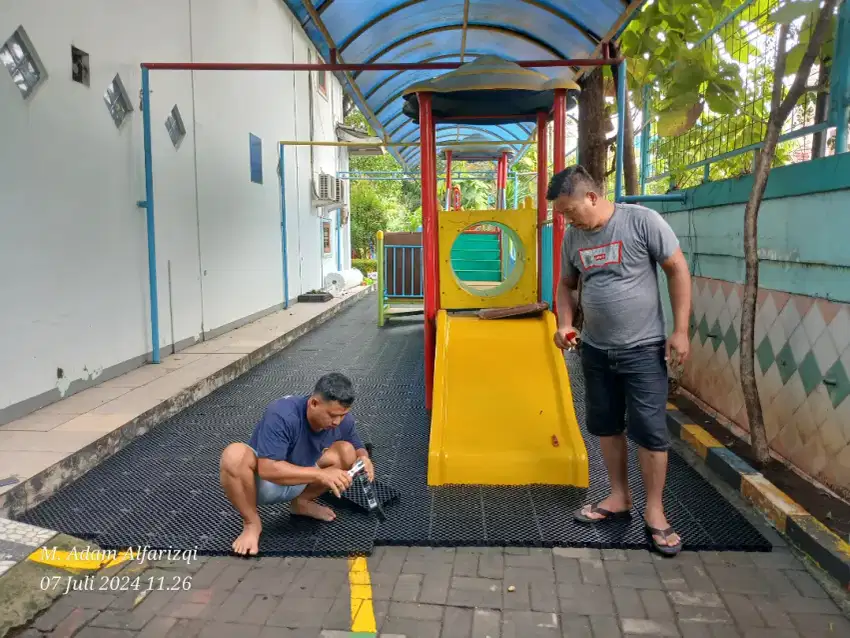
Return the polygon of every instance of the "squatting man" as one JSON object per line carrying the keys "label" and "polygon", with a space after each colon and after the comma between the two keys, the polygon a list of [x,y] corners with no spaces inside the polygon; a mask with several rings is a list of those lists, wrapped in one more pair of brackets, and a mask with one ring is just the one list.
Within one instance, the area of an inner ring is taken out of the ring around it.
{"label": "squatting man", "polygon": [[349,413],[355,397],[351,381],[341,373],[331,373],[319,379],[311,395],[287,396],[270,403],[248,443],[232,442],[222,453],[220,467],[221,482],[227,497],[243,518],[243,531],[232,544],[233,552],[240,555],[257,555],[262,527],[256,506],[261,505],[290,502],[292,514],[328,521],[336,519],[333,510],[316,502],[318,497],[329,491],[339,497],[350,485],[352,480],[347,471],[361,458],[370,481],[374,479],[374,468],[367,451],[356,431],[354,417]]}

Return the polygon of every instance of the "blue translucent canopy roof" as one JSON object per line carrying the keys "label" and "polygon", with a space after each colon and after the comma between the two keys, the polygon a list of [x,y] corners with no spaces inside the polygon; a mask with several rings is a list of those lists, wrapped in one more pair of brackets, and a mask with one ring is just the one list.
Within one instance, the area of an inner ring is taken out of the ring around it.
{"label": "blue translucent canopy roof", "polygon": [[[311,0],[284,0],[325,60],[329,61],[332,49],[336,49],[338,61],[348,63],[373,63],[470,62],[482,56],[498,56],[508,61],[569,59],[599,57],[602,41],[615,40],[646,0]],[[420,128],[404,111],[404,91],[410,87],[439,77],[449,72],[437,70],[338,72],[337,77],[379,135],[392,142],[418,142]],[[482,135],[501,145],[506,140],[528,140],[533,134],[535,124],[529,121],[494,124],[479,121],[459,124],[437,122],[437,144],[454,142],[472,135]],[[391,148],[392,153],[409,168],[419,163],[419,149],[415,147]],[[581,69],[568,67],[546,67],[535,70],[551,78],[575,79]],[[521,156],[524,144],[512,144],[515,159]]]}

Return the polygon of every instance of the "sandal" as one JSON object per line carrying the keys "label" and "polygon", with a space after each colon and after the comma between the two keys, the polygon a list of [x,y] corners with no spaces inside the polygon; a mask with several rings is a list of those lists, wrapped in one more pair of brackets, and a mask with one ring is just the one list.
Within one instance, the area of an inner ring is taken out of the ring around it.
{"label": "sandal", "polygon": [[580,522],[594,524],[609,520],[623,520],[631,518],[631,510],[627,510],[616,512],[612,512],[593,504],[589,513],[596,514],[602,514],[603,518],[592,518],[584,514],[582,511],[584,507],[574,512],[574,519]]}
{"label": "sandal", "polygon": [[657,535],[661,536],[666,540],[676,532],[671,526],[664,530],[652,528],[646,523],[645,528],[650,542],[656,551],[666,556],[675,556],[682,550],[682,541],[680,536],[679,542],[674,545],[662,545],[658,543],[655,537]]}

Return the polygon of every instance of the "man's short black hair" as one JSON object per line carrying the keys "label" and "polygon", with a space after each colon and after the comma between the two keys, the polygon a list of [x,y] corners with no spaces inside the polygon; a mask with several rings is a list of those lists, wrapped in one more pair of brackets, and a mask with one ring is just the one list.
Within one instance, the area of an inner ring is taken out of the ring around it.
{"label": "man's short black hair", "polygon": [[552,201],[563,195],[567,196],[580,195],[589,192],[593,192],[601,196],[603,192],[597,183],[589,173],[583,166],[576,164],[556,174],[551,178],[546,195],[548,201]]}
{"label": "man's short black hair", "polygon": [[313,393],[326,401],[334,401],[346,408],[350,408],[354,401],[354,393],[353,386],[349,378],[340,373],[330,373],[321,377],[316,384]]}

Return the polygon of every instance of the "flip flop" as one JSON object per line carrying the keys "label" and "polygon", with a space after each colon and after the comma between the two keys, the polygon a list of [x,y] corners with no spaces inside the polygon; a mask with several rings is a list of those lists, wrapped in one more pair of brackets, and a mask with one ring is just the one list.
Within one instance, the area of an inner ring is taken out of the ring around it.
{"label": "flip flop", "polygon": [[582,511],[584,507],[574,512],[574,519],[580,522],[593,524],[611,520],[625,520],[631,518],[631,511],[627,510],[616,512],[610,511],[593,504],[589,513],[596,514],[602,514],[603,518],[592,518],[585,515]]}
{"label": "flip flop", "polygon": [[644,526],[650,542],[656,551],[666,556],[676,556],[682,550],[682,543],[681,536],[678,543],[674,545],[662,545],[657,542],[655,538],[656,535],[660,535],[666,540],[673,534],[677,532],[671,527],[663,530],[652,528],[648,524]]}

